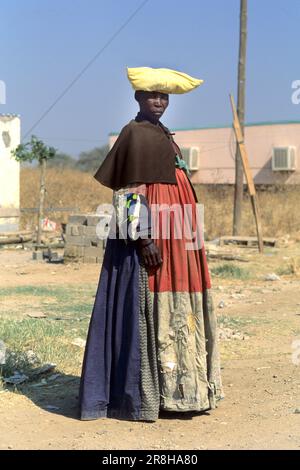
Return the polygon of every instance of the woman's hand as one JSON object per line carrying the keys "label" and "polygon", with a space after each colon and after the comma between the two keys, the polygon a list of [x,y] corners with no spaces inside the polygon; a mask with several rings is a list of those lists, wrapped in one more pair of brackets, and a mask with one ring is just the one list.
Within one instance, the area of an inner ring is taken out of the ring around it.
{"label": "woman's hand", "polygon": [[140,255],[144,264],[146,268],[153,268],[158,266],[162,263],[162,259],[160,250],[151,239],[138,239],[138,242]]}

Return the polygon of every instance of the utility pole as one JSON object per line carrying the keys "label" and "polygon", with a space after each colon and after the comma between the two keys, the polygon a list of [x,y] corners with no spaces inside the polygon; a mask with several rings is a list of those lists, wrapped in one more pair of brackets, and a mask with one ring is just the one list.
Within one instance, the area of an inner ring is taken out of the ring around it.
{"label": "utility pole", "polygon": [[[246,75],[246,63],[247,41],[247,0],[240,0],[240,31],[239,54],[238,77],[238,89],[237,112],[243,136],[244,138],[245,108]],[[235,177],[234,211],[233,228],[233,235],[240,235],[241,233],[242,212],[243,190],[243,166],[239,148],[237,144],[236,154]]]}

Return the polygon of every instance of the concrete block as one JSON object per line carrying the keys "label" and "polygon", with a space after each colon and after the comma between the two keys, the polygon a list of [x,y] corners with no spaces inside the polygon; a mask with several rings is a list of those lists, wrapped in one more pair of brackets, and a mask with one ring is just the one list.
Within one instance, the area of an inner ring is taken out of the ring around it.
{"label": "concrete block", "polygon": [[96,234],[96,225],[92,226],[88,226],[84,228],[86,228],[86,235],[89,236],[94,237],[98,236]]}
{"label": "concrete block", "polygon": [[81,235],[86,235],[86,232],[88,227],[85,225],[79,225],[78,228],[78,234]]}
{"label": "concrete block", "polygon": [[69,235],[73,234],[72,233],[72,226],[71,224],[67,224],[66,226],[66,230],[65,232],[66,236]]}
{"label": "concrete block", "polygon": [[87,223],[87,216],[85,215],[76,214],[78,215],[73,215],[69,216],[68,222],[71,224],[82,225],[86,225]]}
{"label": "concrete block", "polygon": [[84,247],[74,246],[66,246],[65,250],[64,251],[64,255],[65,257],[76,258],[82,258],[84,255]]}
{"label": "concrete block", "polygon": [[65,240],[66,244],[72,245],[72,241],[73,237],[71,234],[66,234]]}
{"label": "concrete block", "polygon": [[71,227],[71,234],[72,236],[76,236],[80,235],[79,232],[78,228],[81,226],[73,225]]}
{"label": "concrete block", "polygon": [[85,237],[85,241],[84,246],[86,247],[90,247],[91,245],[91,241],[89,237]]}
{"label": "concrete block", "polygon": [[67,224],[66,229],[66,235],[76,236],[85,235],[86,233],[87,226],[83,225],[69,224]]}
{"label": "concrete block", "polygon": [[[67,233],[67,234],[71,234],[73,236],[81,236],[86,234],[86,230],[88,227],[84,225],[70,225],[70,229],[72,229],[67,232]],[[70,233],[68,233],[68,232],[72,232]]]}
{"label": "concrete block", "polygon": [[66,238],[66,245],[75,246],[85,246],[86,241],[86,237],[84,236],[73,236],[67,235]]}
{"label": "concrete block", "polygon": [[32,254],[32,259],[38,261],[42,261],[43,259],[43,252],[41,251],[34,251]]}
{"label": "concrete block", "polygon": [[87,257],[92,256],[97,257],[101,257],[102,255],[102,249],[98,247],[86,247],[84,250],[84,256]]}
{"label": "concrete block", "polygon": [[95,246],[93,247],[98,247],[98,246],[103,244],[100,243],[99,245],[99,240],[100,241],[97,237],[87,237],[89,236],[85,237],[85,242],[84,246],[88,247]]}
{"label": "concrete block", "polygon": [[90,226],[96,226],[100,220],[101,218],[101,216],[97,215],[88,215],[87,218],[87,225]]}

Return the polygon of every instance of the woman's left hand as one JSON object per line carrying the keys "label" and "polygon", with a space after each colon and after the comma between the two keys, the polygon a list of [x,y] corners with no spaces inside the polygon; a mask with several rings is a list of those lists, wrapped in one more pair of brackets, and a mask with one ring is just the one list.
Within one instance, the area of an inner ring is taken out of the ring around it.
{"label": "woman's left hand", "polygon": [[145,239],[139,239],[138,241],[140,254],[145,267],[149,268],[153,268],[159,266],[163,261],[161,255],[160,249],[155,244],[153,240]]}

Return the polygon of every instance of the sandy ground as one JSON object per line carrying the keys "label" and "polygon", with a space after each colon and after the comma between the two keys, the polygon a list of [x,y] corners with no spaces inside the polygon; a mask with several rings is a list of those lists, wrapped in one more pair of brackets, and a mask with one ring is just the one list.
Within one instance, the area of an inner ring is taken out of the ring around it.
{"label": "sandy ground", "polygon": [[[300,279],[296,275],[282,276],[279,281],[264,281],[264,276],[286,261],[300,255],[300,243],[260,256],[251,249],[235,250],[249,257],[251,266],[258,273],[257,278],[246,281],[213,279],[213,292],[217,314],[243,320],[242,339],[221,341],[222,368],[225,396],[216,410],[202,414],[165,414],[154,424],[129,422],[107,419],[81,423],[77,418],[78,377],[64,376],[49,387],[34,391],[20,393],[0,392],[0,449],[196,449],[300,449],[300,443],[300,395],[300,352],[292,348],[294,341],[300,340]],[[98,284],[99,266],[85,265],[53,265],[41,262],[33,262],[29,252],[0,251],[0,286],[41,285],[88,282]],[[226,304],[222,309],[218,307],[221,300]],[[57,409],[46,409],[49,404]]]}

